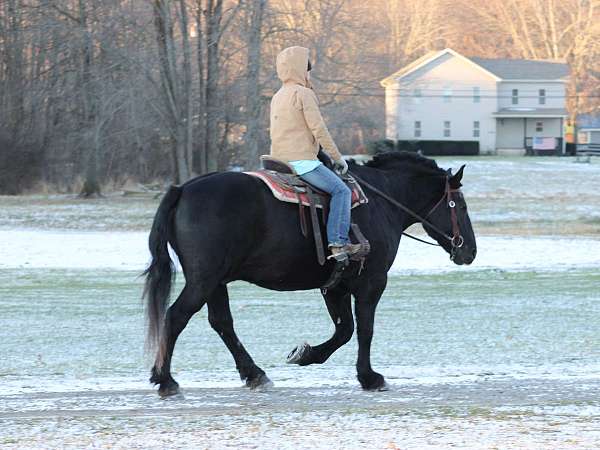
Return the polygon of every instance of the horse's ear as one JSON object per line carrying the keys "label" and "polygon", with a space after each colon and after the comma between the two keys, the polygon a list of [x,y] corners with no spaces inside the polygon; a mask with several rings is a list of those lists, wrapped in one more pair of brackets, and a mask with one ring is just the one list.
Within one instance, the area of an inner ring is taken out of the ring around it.
{"label": "horse's ear", "polygon": [[457,173],[450,177],[449,181],[450,185],[453,189],[458,189],[462,186],[461,181],[463,176],[463,172],[466,165],[462,165],[458,171],[457,172]]}

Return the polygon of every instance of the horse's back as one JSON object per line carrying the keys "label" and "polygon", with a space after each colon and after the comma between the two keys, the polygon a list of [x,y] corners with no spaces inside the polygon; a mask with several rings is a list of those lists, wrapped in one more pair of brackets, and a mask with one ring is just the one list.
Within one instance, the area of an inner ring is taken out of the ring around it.
{"label": "horse's back", "polygon": [[239,200],[252,198],[256,199],[260,192],[260,184],[252,177],[246,174],[238,172],[223,172],[216,173],[190,180],[182,186],[182,198],[186,203],[198,205],[198,203],[207,204],[227,202],[233,208],[237,206]]}
{"label": "horse's back", "polygon": [[191,181],[182,187],[183,191],[174,216],[174,241],[179,258],[185,271],[186,267],[196,273],[207,271],[207,267],[222,267],[222,276],[227,280],[241,279],[267,287],[278,289],[291,284],[293,289],[306,289],[319,286],[311,280],[318,278],[321,283],[323,268],[317,264],[314,242],[310,236],[304,237],[301,232],[297,205],[276,200],[269,189],[259,179],[242,173],[226,172]]}
{"label": "horse's back", "polygon": [[258,222],[264,208],[259,187],[249,175],[233,172],[224,172],[191,180],[181,187],[182,193],[173,217],[173,245],[184,268],[200,263],[207,258],[217,263],[221,255],[228,254],[230,248],[247,246],[244,237],[249,230],[261,226]]}

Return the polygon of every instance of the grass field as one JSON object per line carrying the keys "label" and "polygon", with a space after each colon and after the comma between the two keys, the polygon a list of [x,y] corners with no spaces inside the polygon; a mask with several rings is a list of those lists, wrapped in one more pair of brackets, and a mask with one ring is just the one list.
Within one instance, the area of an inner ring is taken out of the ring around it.
{"label": "grass field", "polygon": [[[173,365],[185,397],[162,402],[147,383],[150,359],[143,351],[144,322],[139,274],[147,260],[144,240],[158,200],[125,198],[115,194],[88,202],[64,196],[0,197],[0,237],[4,247],[0,253],[0,353],[4,358],[0,371],[0,448],[350,448],[597,449],[600,441],[600,276],[600,165],[575,163],[570,159],[469,159],[463,187],[479,242],[478,261],[467,269],[452,266],[441,251],[403,241],[386,291],[378,309],[372,355],[373,367],[385,375],[391,388],[387,393],[361,392],[355,379],[356,342],[351,341],[322,366],[301,367],[285,365],[285,355],[300,342],[319,343],[329,337],[333,329],[318,291],[276,293],[238,282],[229,285],[238,336],[276,385],[271,391],[256,393],[242,388],[230,354],[207,322],[205,309],[194,317],[178,342]],[[439,164],[456,167],[461,161],[445,159]]]}

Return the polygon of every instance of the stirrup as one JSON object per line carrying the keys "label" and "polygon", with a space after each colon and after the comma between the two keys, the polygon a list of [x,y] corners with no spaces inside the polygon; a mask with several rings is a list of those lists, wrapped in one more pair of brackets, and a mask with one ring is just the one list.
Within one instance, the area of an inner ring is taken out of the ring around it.
{"label": "stirrup", "polygon": [[341,262],[348,261],[350,255],[346,252],[339,252],[341,253],[333,254],[327,256],[327,260],[332,260],[332,259],[338,262]]}
{"label": "stirrup", "polygon": [[[342,250],[338,253],[329,255],[326,259],[334,259],[340,262],[345,260],[356,254],[361,252],[363,249],[363,245],[359,243],[359,244],[348,243],[341,246],[329,246],[329,248],[338,248]],[[353,247],[356,248],[355,251],[350,251]]]}

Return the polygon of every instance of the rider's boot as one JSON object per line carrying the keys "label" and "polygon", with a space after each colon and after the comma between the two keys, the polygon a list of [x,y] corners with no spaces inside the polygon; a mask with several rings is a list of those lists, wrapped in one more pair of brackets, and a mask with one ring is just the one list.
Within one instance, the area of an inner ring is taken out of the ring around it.
{"label": "rider's boot", "polygon": [[359,252],[362,248],[362,244],[355,244],[350,243],[340,246],[330,245],[329,247],[331,254],[327,259],[334,259],[337,261],[342,261],[355,254]]}

